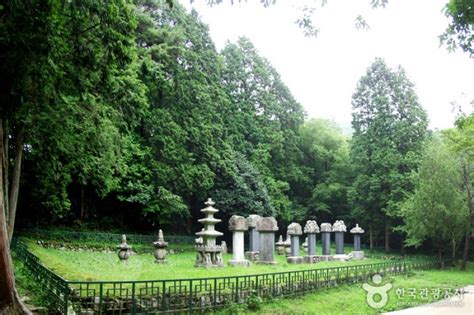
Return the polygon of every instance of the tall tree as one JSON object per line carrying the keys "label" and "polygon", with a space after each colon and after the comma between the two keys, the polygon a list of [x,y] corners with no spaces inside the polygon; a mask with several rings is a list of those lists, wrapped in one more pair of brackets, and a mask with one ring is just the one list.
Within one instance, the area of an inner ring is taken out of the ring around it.
{"label": "tall tree", "polygon": [[402,205],[402,212],[406,224],[404,228],[408,236],[406,241],[408,245],[419,246],[427,238],[431,239],[440,252],[445,248],[450,248],[452,265],[456,263],[456,254],[459,244],[469,227],[469,212],[463,187],[464,186],[460,162],[455,155],[448,151],[447,146],[439,139],[435,138],[427,146],[418,171],[413,175],[415,186],[414,191]]}
{"label": "tall tree", "polygon": [[401,67],[395,70],[390,69],[382,59],[377,58],[368,69],[366,74],[359,80],[356,91],[352,96],[353,115],[352,124],[354,131],[351,148],[351,158],[356,176],[351,191],[351,199],[358,214],[368,218],[369,228],[384,227],[385,241],[385,249],[390,250],[390,234],[393,226],[400,216],[399,205],[404,199],[405,194],[413,189],[413,183],[409,175],[417,166],[423,142],[427,133],[427,117],[426,113],[419,103],[412,84]]}
{"label": "tall tree", "polygon": [[[467,264],[471,241],[474,236],[474,112],[469,115],[462,114],[456,121],[454,129],[447,130],[443,133],[451,150],[459,157],[463,183],[463,191],[464,189],[466,203],[470,213],[468,221],[469,226],[466,232],[464,240],[464,246],[463,257],[460,269],[465,271]],[[474,101],[470,102],[474,105]]]}
{"label": "tall tree", "polygon": [[[5,283],[0,294],[0,307],[8,308],[21,306],[16,297],[8,247],[14,229],[22,163],[24,153],[42,156],[37,162],[51,161],[50,174],[59,171],[58,176],[51,176],[50,187],[58,187],[75,172],[82,181],[91,180],[97,170],[108,173],[107,178],[94,183],[98,185],[109,185],[115,171],[115,151],[109,149],[110,140],[114,141],[114,126],[117,112],[111,101],[137,104],[136,100],[132,103],[116,89],[127,75],[129,64],[133,61],[134,43],[133,30],[135,26],[132,4],[122,1],[115,1],[105,4],[89,1],[63,3],[59,1],[46,2],[1,2],[2,23],[0,27],[2,86],[1,92],[2,108],[2,145],[0,149],[2,175],[0,179],[2,188],[0,243],[2,242],[0,282]],[[63,166],[70,169],[70,173],[64,173]],[[91,144],[91,136],[97,141]],[[104,166],[99,163],[108,160]],[[93,149],[89,151],[90,143]]]}
{"label": "tall tree", "polygon": [[278,73],[265,58],[261,57],[251,42],[246,38],[241,38],[235,43],[228,43],[221,53],[224,60],[224,67],[222,71],[222,80],[225,90],[231,101],[230,106],[220,108],[232,147],[247,156],[250,162],[257,167],[267,188],[272,205],[278,217],[285,220],[294,220],[294,210],[288,197],[290,187],[289,182],[299,176],[299,170],[296,164],[300,154],[297,141],[298,132],[304,118],[304,112],[300,104],[296,102],[288,88],[282,81]]}

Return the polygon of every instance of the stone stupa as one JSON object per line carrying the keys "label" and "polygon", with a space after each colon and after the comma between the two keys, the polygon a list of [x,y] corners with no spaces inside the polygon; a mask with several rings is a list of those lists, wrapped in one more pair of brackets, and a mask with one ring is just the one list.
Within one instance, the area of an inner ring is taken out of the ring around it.
{"label": "stone stupa", "polygon": [[222,253],[223,249],[221,245],[216,245],[216,238],[224,234],[215,230],[215,224],[216,224],[222,221],[213,217],[219,210],[214,208],[215,202],[213,202],[211,198],[209,198],[205,203],[206,207],[200,211],[205,214],[205,218],[200,219],[197,221],[204,225],[204,229],[195,234],[201,238],[202,238],[202,244],[196,243],[195,248],[197,252],[195,266],[198,267],[219,267],[223,266]]}

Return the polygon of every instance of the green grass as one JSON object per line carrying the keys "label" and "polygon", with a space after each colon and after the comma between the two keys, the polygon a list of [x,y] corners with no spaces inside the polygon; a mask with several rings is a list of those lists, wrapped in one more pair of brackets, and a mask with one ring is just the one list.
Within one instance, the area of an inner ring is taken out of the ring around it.
{"label": "green grass", "polygon": [[[288,264],[283,256],[276,255],[277,265],[263,265],[253,264],[249,267],[236,267],[226,266],[222,268],[213,268],[207,269],[194,267],[195,253],[190,251],[168,255],[167,259],[168,263],[164,265],[154,263],[154,257],[151,249],[149,253],[132,255],[126,263],[120,262],[116,253],[109,253],[86,251],[71,251],[41,247],[33,241],[24,241],[31,251],[49,268],[56,273],[69,280],[85,280],[89,281],[100,280],[152,280],[207,277],[220,276],[232,276],[308,269],[384,262],[385,260],[378,258],[371,258],[359,261],[339,262],[324,262],[312,265],[305,264],[293,265]],[[230,253],[224,256],[225,263],[233,257]]]}
{"label": "green grass", "polygon": [[[366,291],[362,288],[362,284],[352,285],[346,285],[334,288],[322,290],[318,292],[295,298],[290,298],[276,299],[264,302],[261,306],[260,310],[253,312],[242,306],[220,311],[224,313],[288,314],[376,314],[410,307],[435,301],[431,294],[433,290],[439,289],[443,292],[448,289],[454,290],[454,289],[474,284],[474,262],[470,262],[467,271],[461,271],[457,268],[453,269],[419,271],[407,276],[397,276],[383,279],[383,284],[390,282],[393,286],[389,293],[388,305],[378,310],[373,309],[368,306],[366,300]],[[421,299],[419,293],[427,287],[429,294],[429,299]],[[405,295],[401,300],[396,293],[396,289],[405,289]],[[408,289],[414,289],[417,294],[416,299],[407,295]]]}

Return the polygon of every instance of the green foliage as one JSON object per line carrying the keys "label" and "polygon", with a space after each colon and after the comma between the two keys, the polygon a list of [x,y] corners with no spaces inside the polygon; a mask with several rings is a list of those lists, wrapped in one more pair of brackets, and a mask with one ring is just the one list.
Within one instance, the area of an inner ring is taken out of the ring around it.
{"label": "green foliage", "polygon": [[460,47],[464,52],[469,53],[471,57],[474,56],[474,49],[473,45],[474,41],[474,31],[473,27],[474,23],[474,2],[471,0],[449,0],[444,9],[445,14],[450,20],[450,22],[444,33],[440,37],[440,42],[448,47],[448,50],[453,51]]}
{"label": "green foliage", "polygon": [[418,246],[427,238],[432,239],[437,246],[441,248],[461,240],[466,231],[469,214],[463,190],[463,184],[460,164],[454,155],[449,152],[445,144],[435,138],[427,145],[418,172],[413,174],[415,186],[413,193],[403,204],[402,211],[406,225],[404,229],[407,233],[406,244]]}

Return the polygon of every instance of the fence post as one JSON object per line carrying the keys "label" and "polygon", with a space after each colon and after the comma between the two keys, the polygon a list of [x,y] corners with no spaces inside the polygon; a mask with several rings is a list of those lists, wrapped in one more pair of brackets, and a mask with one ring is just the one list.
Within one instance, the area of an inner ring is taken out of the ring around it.
{"label": "fence post", "polygon": [[192,279],[190,279],[189,282],[189,294],[188,305],[190,306],[188,306],[191,311],[193,307],[193,286]]}
{"label": "fence post", "polygon": [[136,282],[132,282],[132,307],[131,314],[134,315],[136,314],[136,305],[135,288]]}

